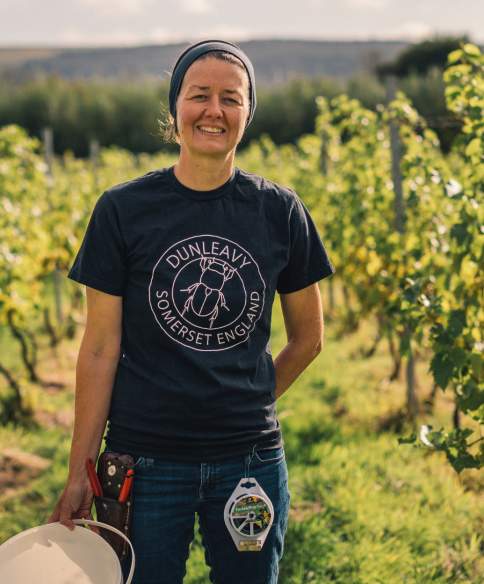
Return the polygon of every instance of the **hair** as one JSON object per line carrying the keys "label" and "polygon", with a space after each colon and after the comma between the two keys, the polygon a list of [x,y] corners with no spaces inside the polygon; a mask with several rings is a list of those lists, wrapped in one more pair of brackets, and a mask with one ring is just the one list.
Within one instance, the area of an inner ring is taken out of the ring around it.
{"label": "hair", "polygon": [[[163,141],[167,143],[180,144],[178,131],[176,126],[176,122],[168,108],[167,109],[162,102],[160,110],[160,116],[157,121],[160,135]],[[245,72],[249,83],[248,101],[250,106],[250,79],[244,65],[240,59],[232,54],[221,50],[205,53],[196,59],[195,61],[204,60],[208,58],[213,58],[233,64],[237,66]]]}

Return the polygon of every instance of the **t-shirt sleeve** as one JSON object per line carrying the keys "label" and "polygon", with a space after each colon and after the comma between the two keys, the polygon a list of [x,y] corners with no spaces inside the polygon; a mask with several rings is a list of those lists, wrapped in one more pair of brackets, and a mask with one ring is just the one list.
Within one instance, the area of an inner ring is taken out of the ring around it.
{"label": "t-shirt sleeve", "polygon": [[288,262],[279,275],[276,289],[278,293],[287,294],[304,288],[335,273],[335,269],[328,256],[324,245],[318,233],[313,220],[307,208],[295,192],[294,202],[290,209],[289,216],[290,245]]}
{"label": "t-shirt sleeve", "polygon": [[104,192],[97,201],[91,216],[80,248],[67,277],[73,280],[112,295],[123,296],[127,272],[126,259],[126,248],[122,235],[118,212],[108,193]]}

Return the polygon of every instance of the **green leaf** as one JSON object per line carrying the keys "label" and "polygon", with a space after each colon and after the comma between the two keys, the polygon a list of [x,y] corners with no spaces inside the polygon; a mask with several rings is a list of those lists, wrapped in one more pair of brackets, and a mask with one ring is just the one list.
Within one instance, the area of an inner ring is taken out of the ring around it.
{"label": "green leaf", "polygon": [[465,310],[460,309],[451,311],[449,318],[447,329],[448,334],[454,339],[460,336],[463,330],[466,325],[466,314]]}
{"label": "green leaf", "polygon": [[448,383],[452,376],[453,370],[453,364],[450,360],[447,352],[437,352],[432,359],[430,365],[430,369],[437,384],[444,390],[447,388]]}
{"label": "green leaf", "polygon": [[455,239],[458,243],[460,245],[465,242],[468,237],[468,226],[464,223],[459,223],[453,225],[450,232],[451,237]]}
{"label": "green leaf", "polygon": [[450,463],[456,472],[460,474],[461,471],[470,468],[479,468],[480,466],[479,461],[474,457],[470,454],[462,454],[453,458],[448,452],[447,457]]}
{"label": "green leaf", "polygon": [[478,381],[482,381],[483,368],[484,364],[484,360],[481,354],[477,353],[471,353],[470,357],[471,367],[474,374]]}
{"label": "green leaf", "polygon": [[[439,430],[430,430],[424,434],[426,434],[426,439],[431,443],[433,448],[440,450],[444,450],[446,447],[446,436],[444,431],[441,429]],[[432,428],[429,425],[428,428]]]}
{"label": "green leaf", "polygon": [[468,359],[468,355],[466,351],[459,347],[453,347],[449,352],[449,358],[453,365],[455,369],[459,369],[463,367],[466,363]]}
{"label": "green leaf", "polygon": [[471,411],[477,410],[480,406],[484,405],[484,391],[480,390],[478,385],[471,379],[466,382],[463,387],[462,395],[457,396],[457,400],[460,408],[464,413],[470,410]]}
{"label": "green leaf", "polygon": [[401,444],[408,444],[415,443],[416,441],[416,433],[413,433],[409,436],[403,437],[399,437],[398,439],[398,443]]}

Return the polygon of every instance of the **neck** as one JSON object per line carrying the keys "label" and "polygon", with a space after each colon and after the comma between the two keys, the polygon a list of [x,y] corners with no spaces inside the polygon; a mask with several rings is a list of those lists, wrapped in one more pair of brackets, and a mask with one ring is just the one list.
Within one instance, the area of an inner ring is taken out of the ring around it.
{"label": "neck", "polygon": [[207,158],[195,159],[181,150],[179,158],[174,167],[174,172],[177,179],[184,185],[195,190],[212,190],[219,187],[229,180],[233,172],[234,164],[234,152],[231,152],[225,159]]}

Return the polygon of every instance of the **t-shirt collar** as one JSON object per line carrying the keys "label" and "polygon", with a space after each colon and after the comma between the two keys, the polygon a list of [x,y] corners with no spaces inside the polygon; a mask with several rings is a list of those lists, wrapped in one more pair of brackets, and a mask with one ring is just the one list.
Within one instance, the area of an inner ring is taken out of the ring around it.
{"label": "t-shirt collar", "polygon": [[207,200],[216,199],[227,195],[231,193],[238,178],[239,172],[238,167],[234,167],[231,177],[226,182],[215,189],[207,190],[196,190],[188,187],[180,182],[176,176],[174,170],[174,164],[168,168],[167,171],[169,179],[174,189],[175,190],[182,195],[194,200]]}

